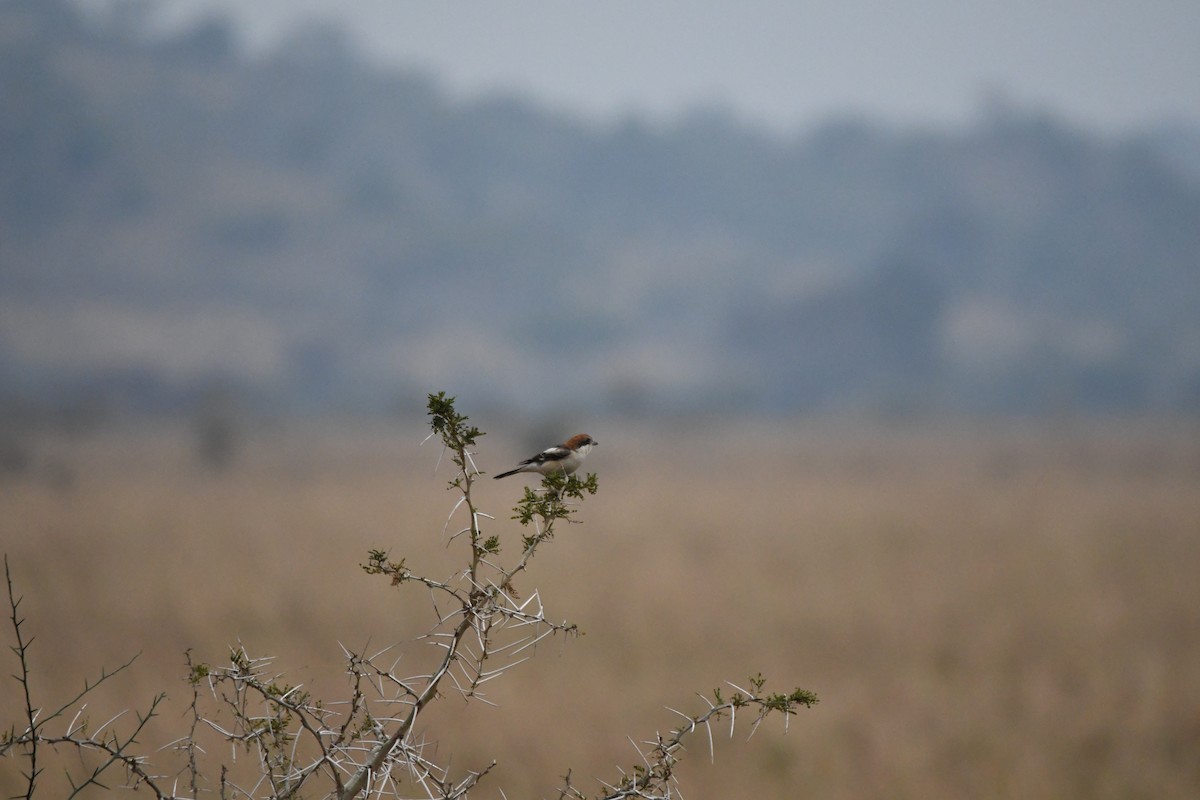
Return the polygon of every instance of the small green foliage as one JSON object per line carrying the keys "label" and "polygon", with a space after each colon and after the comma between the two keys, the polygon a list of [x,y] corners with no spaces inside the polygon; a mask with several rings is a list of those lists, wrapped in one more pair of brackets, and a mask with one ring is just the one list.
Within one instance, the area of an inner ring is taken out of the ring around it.
{"label": "small green foliage", "polygon": [[490,554],[498,554],[500,551],[500,538],[496,535],[492,535],[480,544],[480,551]]}
{"label": "small green foliage", "polygon": [[585,494],[594,495],[598,489],[597,476],[589,473],[584,479],[562,473],[552,473],[543,477],[541,492],[526,486],[522,498],[514,509],[513,519],[519,521],[522,526],[533,527],[533,531],[524,535],[522,539],[524,551],[531,552],[541,543],[553,539],[554,523],[559,520],[571,522],[570,518],[577,510],[565,501],[572,499],[582,500]]}
{"label": "small green foliage", "polygon": [[296,691],[296,687],[285,684],[280,685],[274,682],[264,687],[264,693],[268,698],[276,700],[286,700],[289,704],[298,705],[306,704],[310,698],[310,694],[307,692]]}
{"label": "small green foliage", "polygon": [[368,574],[377,574],[382,571],[387,562],[388,556],[388,552],[383,550],[371,549],[368,553],[368,564],[360,565]]}
{"label": "small green foliage", "polygon": [[[249,731],[258,734],[269,734],[273,737],[286,739],[290,738],[288,731],[288,724],[291,720],[291,716],[286,714],[278,717],[262,718],[252,720],[248,726]],[[253,742],[247,742],[247,748],[251,750]]]}
{"label": "small green foliage", "polygon": [[536,519],[542,523],[538,528],[544,530],[554,521],[561,519],[568,520],[576,511],[564,501],[571,499],[584,500],[584,494],[593,495],[598,491],[597,475],[589,473],[584,479],[558,472],[543,476],[541,492],[525,486],[523,497],[514,509],[513,519],[519,521],[521,525],[528,526]]}
{"label": "small green foliage", "polygon": [[187,679],[190,686],[196,686],[208,678],[211,673],[211,667],[203,663],[197,663],[192,665]]}
{"label": "small green foliage", "polygon": [[249,657],[243,649],[239,648],[235,649],[231,648],[230,653],[230,662],[235,673],[242,674],[247,676],[252,674],[252,665]]}
{"label": "small green foliage", "polygon": [[763,688],[767,680],[759,673],[747,679],[754,690],[749,695],[738,690],[727,700],[719,687],[713,690],[713,702],[715,706],[727,705],[735,710],[752,705],[760,706],[764,714],[772,711],[793,714],[799,706],[811,707],[820,701],[818,697],[813,691],[797,688],[788,694],[780,693],[763,694]]}
{"label": "small green foliage", "polygon": [[763,694],[762,690],[767,680],[759,673],[749,678],[749,682],[754,688],[755,701],[766,711],[777,711],[787,713],[794,713],[797,706],[811,707],[818,702],[818,696],[812,691],[798,688],[787,694],[779,693]]}
{"label": "small green foliage", "polygon": [[355,729],[355,737],[364,737],[373,732],[376,728],[377,723],[369,712],[363,714],[361,721]]}
{"label": "small green foliage", "polygon": [[435,394],[428,394],[428,414],[432,430],[439,435],[446,446],[453,451],[458,451],[475,445],[477,438],[485,434],[476,427],[466,425],[469,416],[458,413],[455,407],[455,397],[447,395],[442,391]]}
{"label": "small green foliage", "polygon": [[791,693],[786,695],[780,694],[773,694],[766,697],[765,707],[773,710],[793,713],[796,706],[811,707],[819,702],[819,698],[813,691],[797,688]]}
{"label": "small green foliage", "polygon": [[367,575],[385,575],[391,577],[393,585],[397,585],[407,579],[409,575],[404,558],[397,562],[390,561],[388,552],[372,548],[368,553],[368,563],[359,565]]}

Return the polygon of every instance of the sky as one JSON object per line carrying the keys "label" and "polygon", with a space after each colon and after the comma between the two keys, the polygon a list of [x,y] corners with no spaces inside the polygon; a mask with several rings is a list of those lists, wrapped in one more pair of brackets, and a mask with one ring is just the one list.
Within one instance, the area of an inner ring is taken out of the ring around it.
{"label": "sky", "polygon": [[1200,3],[1195,0],[926,0],[739,0],[252,0],[165,0],[164,17],[179,22],[219,8],[241,22],[249,45],[266,48],[309,18],[337,19],[380,60],[427,70],[447,89],[465,97],[496,90],[524,94],[553,108],[600,119],[613,119],[633,113],[668,120],[697,107],[726,106],[748,122],[787,132],[818,124],[833,114],[862,116],[900,125],[957,125],[971,122],[988,99],[1000,98],[1021,107],[1052,110],[1076,124],[1118,133],[1169,120],[1200,121]]}

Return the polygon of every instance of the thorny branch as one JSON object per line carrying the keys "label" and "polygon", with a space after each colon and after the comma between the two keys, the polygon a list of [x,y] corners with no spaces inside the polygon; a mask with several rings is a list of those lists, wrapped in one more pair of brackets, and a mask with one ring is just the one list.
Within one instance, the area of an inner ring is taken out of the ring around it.
{"label": "thorny branch", "polygon": [[[49,714],[42,714],[43,708],[34,706],[29,661],[29,650],[34,638],[26,639],[23,632],[24,620],[18,611],[23,598],[16,595],[7,556],[4,560],[11,623],[17,644],[10,648],[17,657],[20,666],[15,677],[22,689],[26,727],[20,731],[12,728],[0,734],[0,758],[15,751],[24,753],[29,758],[30,768],[23,776],[26,780],[25,799],[32,800],[43,768],[39,766],[40,745],[54,750],[66,746],[81,754],[94,753],[101,755],[100,759],[80,781],[68,772],[66,778],[71,788],[68,798],[74,798],[89,786],[108,788],[101,778],[114,766],[124,768],[130,785],[146,787],[158,800],[167,800],[170,796],[157,784],[158,778],[145,769],[146,758],[130,751],[147,724],[155,715],[166,694],[159,694],[153,699],[147,712],[135,714],[137,722],[132,732],[122,737],[113,725],[124,713],[117,715],[92,731],[83,713],[86,706],[84,699],[106,681],[129,667],[137,657],[111,671],[102,671],[100,677],[92,682],[85,681],[83,689]],[[66,717],[68,712],[73,712],[63,733],[56,735],[48,731],[51,722]]]}
{"label": "thorny branch", "polygon": [[[626,798],[637,798],[641,800],[668,800],[679,796],[674,770],[685,739],[703,727],[707,734],[711,758],[713,754],[713,723],[728,716],[730,737],[734,733],[737,711],[741,709],[756,709],[751,736],[765,718],[774,713],[783,714],[785,722],[802,707],[810,707],[817,702],[817,696],[808,690],[797,689],[788,694],[763,694],[765,680],[759,675],[750,679],[753,690],[748,691],[730,684],[736,691],[727,700],[720,689],[714,690],[711,697],[701,696],[709,709],[697,715],[688,715],[673,709],[669,710],[686,720],[667,735],[658,734],[654,739],[634,744],[642,763],[634,766],[630,772],[622,771],[620,780],[613,784],[603,783],[604,791],[596,800],[622,800]],[[587,800],[587,796],[573,785],[572,774],[568,771],[559,790],[559,799]]]}
{"label": "thorny branch", "polygon": [[[186,657],[191,698],[187,734],[161,749],[177,751],[183,761],[170,792],[131,749],[164,698],[160,694],[127,735],[118,736],[111,720],[90,734],[79,709],[62,735],[49,735],[45,725],[72,710],[98,685],[130,665],[106,673],[47,717],[33,703],[27,654],[31,640],[25,638],[11,578],[8,587],[20,683],[24,691],[25,731],[10,730],[0,741],[0,757],[16,750],[29,758],[25,798],[31,800],[42,768],[42,747],[70,747],[99,755],[99,760],[80,781],[72,781],[73,797],[87,786],[103,786],[102,775],[114,765],[125,768],[127,784],[146,788],[159,800],[215,796],[221,800],[286,799],[322,795],[334,800],[424,797],[442,800],[464,799],[495,766],[455,771],[432,758],[432,747],[416,730],[423,711],[449,687],[465,698],[489,702],[482,687],[530,657],[528,651],[548,636],[577,633],[576,625],[548,620],[536,588],[523,599],[514,584],[541,546],[554,538],[557,523],[570,523],[578,502],[597,491],[596,476],[547,475],[539,491],[527,487],[512,516],[525,528],[515,561],[501,565],[501,538],[483,531],[489,516],[478,509],[471,490],[480,475],[472,451],[481,432],[456,411],[453,397],[429,395],[430,425],[456,468],[448,487],[459,495],[445,527],[461,510],[467,522],[446,541],[449,547],[462,537],[470,551],[465,567],[444,580],[423,575],[381,550],[370,550],[364,571],[390,578],[392,584],[415,583],[429,591],[436,620],[428,632],[412,641],[432,644],[440,653],[429,671],[406,675],[399,669],[403,651],[393,646],[371,653],[343,649],[350,689],[349,699],[324,703],[272,671],[272,659],[251,657],[241,645],[231,649],[227,665],[213,666]],[[661,800],[679,796],[673,772],[685,739],[703,728],[712,747],[713,723],[728,716],[731,735],[738,710],[749,709],[755,716],[752,731],[771,713],[789,716],[817,701],[814,694],[798,689],[787,695],[764,693],[762,677],[754,677],[749,690],[734,686],[730,698],[715,690],[699,715],[678,714],[685,721],[669,733],[636,745],[641,762],[595,797]],[[231,762],[221,762],[219,780],[204,776],[203,765],[212,755],[201,746],[207,734],[230,747]],[[585,800],[568,771],[559,790],[559,799]],[[251,764],[237,767],[238,754],[251,756]],[[183,780],[187,794],[174,794]]]}

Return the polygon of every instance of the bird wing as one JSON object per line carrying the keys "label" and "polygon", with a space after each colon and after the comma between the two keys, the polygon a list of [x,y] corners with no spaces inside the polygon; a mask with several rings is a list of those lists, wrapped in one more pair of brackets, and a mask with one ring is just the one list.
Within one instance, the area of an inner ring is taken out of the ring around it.
{"label": "bird wing", "polygon": [[522,462],[521,465],[542,464],[549,462],[561,461],[569,456],[571,452],[569,449],[561,446],[555,446],[545,450],[538,454]]}

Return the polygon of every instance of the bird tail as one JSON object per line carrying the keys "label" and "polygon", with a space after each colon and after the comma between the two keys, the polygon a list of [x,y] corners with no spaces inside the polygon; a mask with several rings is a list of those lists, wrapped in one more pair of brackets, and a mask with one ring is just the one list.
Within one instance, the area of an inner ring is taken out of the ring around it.
{"label": "bird tail", "polygon": [[499,479],[507,477],[518,473],[522,471],[522,470],[518,468],[505,472],[495,475],[493,479]]}

